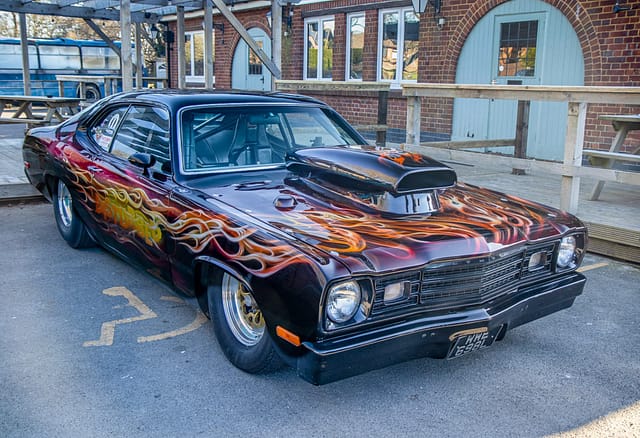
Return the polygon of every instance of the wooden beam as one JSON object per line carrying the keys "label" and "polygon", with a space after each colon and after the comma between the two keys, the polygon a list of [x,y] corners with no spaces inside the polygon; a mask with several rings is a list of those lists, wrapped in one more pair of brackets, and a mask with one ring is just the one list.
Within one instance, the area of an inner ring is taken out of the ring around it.
{"label": "wooden beam", "polygon": [[31,94],[30,65],[29,64],[29,54],[27,34],[27,27],[26,16],[23,12],[19,14],[20,32],[20,43],[22,54],[23,87],[24,95],[30,96]]}
{"label": "wooden beam", "polygon": [[477,165],[485,165],[507,167],[515,167],[531,171],[544,172],[556,175],[564,175],[596,179],[640,186],[640,172],[629,172],[611,169],[566,165],[562,163],[529,159],[520,159],[509,156],[452,149],[446,149],[413,144],[404,144],[399,147],[404,150],[430,156],[435,159],[473,163]]}
{"label": "wooden beam", "polygon": [[213,81],[213,71],[214,67],[213,60],[213,10],[211,0],[204,0],[204,61],[205,59],[204,68],[205,89],[213,89],[214,86]]}
{"label": "wooden beam", "polygon": [[85,23],[113,50],[121,59],[121,53],[120,49],[102,30],[93,20],[88,18],[84,18]]}
{"label": "wooden beam", "polygon": [[499,99],[533,101],[551,101],[597,103],[622,104],[637,105],[640,98],[640,87],[602,87],[580,86],[531,86],[497,85],[453,84],[402,84],[403,95],[409,97],[437,97],[460,98]]}
{"label": "wooden beam", "polygon": [[[587,107],[587,103],[581,102],[570,102],[568,107],[567,130],[565,140],[564,157],[563,164],[566,166],[575,166],[580,167],[582,162],[582,153],[586,123]],[[560,207],[565,210],[571,213],[576,213],[578,208],[580,183],[580,177],[568,174],[562,174],[560,201]]]}
{"label": "wooden beam", "polygon": [[[88,7],[78,6],[70,6],[60,7],[56,4],[42,3],[37,2],[23,3],[19,0],[3,0],[0,4],[0,11],[40,15],[58,16],[80,18],[88,18],[119,21],[120,15],[119,11],[110,9],[96,9]],[[131,20],[135,22],[140,22],[157,23],[161,17],[157,14],[144,12],[135,12],[131,14]]]}
{"label": "wooden beam", "polygon": [[136,81],[136,89],[141,90],[143,87],[143,69],[142,67],[143,63],[142,46],[141,35],[142,31],[142,27],[141,23],[135,23],[135,50],[136,54],[137,66],[132,62],[132,67],[135,71]]}
{"label": "wooden beam", "polygon": [[276,79],[281,79],[281,71],[275,64],[258,45],[228,7],[223,0],[211,0],[219,10],[224,17],[228,20],[241,37],[260,59]]}
{"label": "wooden beam", "polygon": [[516,139],[496,139],[492,140],[481,140],[459,141],[445,141],[425,142],[421,142],[420,145],[432,147],[452,149],[472,149],[477,148],[500,147],[508,147],[512,146],[516,143]]}
{"label": "wooden beam", "polygon": [[[272,22],[271,27],[272,51],[272,59],[276,66],[280,69],[282,68],[282,6],[280,1],[272,1],[271,14],[271,18]],[[272,75],[271,81],[272,79],[271,88],[272,90],[276,89],[276,77]]]}
{"label": "wooden beam", "polygon": [[390,84],[386,82],[363,82],[341,81],[315,81],[287,80],[276,80],[276,88],[281,91],[341,91],[358,92],[369,91],[373,92],[386,91],[390,90]]}
{"label": "wooden beam", "polygon": [[131,21],[130,0],[120,0],[120,13],[121,35],[121,60],[122,90],[125,91],[131,91],[133,88],[133,73],[131,47]]}
{"label": "wooden beam", "polygon": [[176,9],[177,21],[176,44],[178,52],[177,60],[178,82],[178,88],[183,90],[186,86],[186,73],[185,64],[186,60],[185,53],[185,32],[184,11],[184,7],[178,6]]}

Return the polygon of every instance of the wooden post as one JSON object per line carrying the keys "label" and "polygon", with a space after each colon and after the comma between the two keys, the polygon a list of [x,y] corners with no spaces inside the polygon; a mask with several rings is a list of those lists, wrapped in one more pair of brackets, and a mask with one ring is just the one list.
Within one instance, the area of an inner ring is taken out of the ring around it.
{"label": "wooden post", "polygon": [[185,45],[185,34],[184,11],[184,6],[176,6],[177,24],[177,33],[176,37],[178,53],[177,61],[178,79],[178,88],[183,90],[186,86],[186,77],[185,72],[186,68]]}
{"label": "wooden post", "polygon": [[20,30],[20,36],[22,55],[23,83],[23,87],[24,95],[31,95],[30,69],[29,62],[29,53],[27,35],[27,29],[26,16],[23,12],[19,14]]}
{"label": "wooden post", "polygon": [[420,125],[421,117],[421,98],[417,96],[408,96],[407,99],[406,143],[412,145],[418,145],[420,142],[420,133],[421,129]]}
{"label": "wooden post", "polygon": [[[530,101],[525,101],[519,100],[518,102],[516,127],[514,155],[515,158],[526,158],[529,119],[530,107]],[[512,168],[512,174],[517,175],[524,175],[525,173],[524,169]]]}
{"label": "wooden post", "polygon": [[131,42],[131,4],[130,0],[120,0],[120,13],[121,35],[121,60],[122,90],[125,91],[131,91],[133,88],[133,76]]}
{"label": "wooden post", "polygon": [[204,69],[205,89],[213,89],[213,71],[214,67],[213,62],[213,11],[211,0],[205,0],[204,3],[204,56],[205,60]]}
{"label": "wooden post", "polygon": [[[388,113],[388,90],[382,90],[378,92],[378,114],[377,125],[387,125]],[[382,147],[386,146],[387,130],[379,130],[379,128],[376,132],[376,142],[377,146]]]}
{"label": "wooden post", "polygon": [[[586,121],[587,103],[569,102],[568,109],[567,130],[565,140],[565,147],[563,163],[568,170],[574,166],[580,166],[582,161],[582,154],[584,139]],[[560,205],[561,209],[576,214],[579,200],[580,177],[576,177],[566,173],[562,175]]]}
{"label": "wooden post", "polygon": [[135,41],[136,59],[136,63],[132,63],[132,68],[135,67],[136,75],[136,89],[141,90],[143,87],[143,65],[144,65],[142,53],[142,43],[141,39],[142,29],[141,23],[137,22],[135,24]]}
{"label": "wooden post", "polygon": [[[272,47],[272,58],[275,65],[280,69],[282,68],[282,6],[280,0],[272,1],[271,13],[272,21],[271,31]],[[272,79],[271,90],[275,90],[275,82],[277,78],[272,74]]]}

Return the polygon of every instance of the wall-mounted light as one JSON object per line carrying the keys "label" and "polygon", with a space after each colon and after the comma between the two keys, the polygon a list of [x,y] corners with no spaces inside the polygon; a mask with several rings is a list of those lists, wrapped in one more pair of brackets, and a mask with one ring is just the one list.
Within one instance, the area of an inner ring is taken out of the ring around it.
{"label": "wall-mounted light", "polygon": [[154,40],[155,40],[157,36],[159,31],[155,24],[152,24],[150,30],[150,35],[153,41]]}
{"label": "wall-mounted light", "polygon": [[441,10],[441,0],[412,0],[412,4],[415,12],[418,13],[424,13],[428,5],[431,4],[434,9],[434,16],[439,14]]}
{"label": "wall-mounted light", "polygon": [[631,6],[621,6],[619,3],[619,1],[616,1],[614,6],[613,8],[613,12],[617,14],[618,13],[622,11],[627,11],[632,9]]}

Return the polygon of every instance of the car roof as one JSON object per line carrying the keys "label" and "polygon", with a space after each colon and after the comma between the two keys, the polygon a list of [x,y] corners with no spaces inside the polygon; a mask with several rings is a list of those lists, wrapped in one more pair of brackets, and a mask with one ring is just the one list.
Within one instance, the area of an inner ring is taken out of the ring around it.
{"label": "car roof", "polygon": [[167,89],[157,90],[145,90],[121,93],[113,97],[112,102],[123,100],[128,101],[134,99],[140,101],[162,103],[176,110],[182,107],[195,105],[218,104],[276,104],[309,103],[326,106],[323,102],[310,97],[292,94],[276,92],[258,92],[227,90],[187,90]]}

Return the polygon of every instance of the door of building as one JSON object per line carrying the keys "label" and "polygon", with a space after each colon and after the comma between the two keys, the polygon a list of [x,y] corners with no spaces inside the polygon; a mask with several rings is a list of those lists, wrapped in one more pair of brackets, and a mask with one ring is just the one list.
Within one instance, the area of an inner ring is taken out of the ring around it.
{"label": "door of building", "polygon": [[[234,52],[232,70],[232,86],[234,89],[268,91],[271,90],[271,73],[261,61],[259,57],[251,50],[244,40],[240,40]],[[267,34],[260,28],[252,28],[248,32],[269,58],[271,55],[271,41]]]}
{"label": "door of building", "polygon": [[[573,27],[560,11],[550,5],[540,1],[515,0],[496,7],[478,22],[464,44],[457,66],[456,83],[516,85],[583,85],[584,75],[584,64],[581,47]],[[456,99],[454,105],[452,136],[454,140],[477,140],[514,138],[517,102],[501,100]],[[559,160],[563,157],[567,103],[531,102],[527,155],[534,158]],[[496,148],[488,150],[512,153],[514,148]]]}

